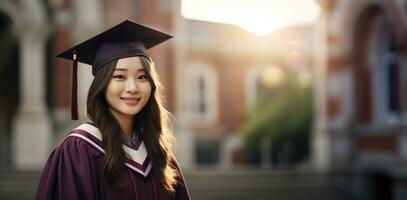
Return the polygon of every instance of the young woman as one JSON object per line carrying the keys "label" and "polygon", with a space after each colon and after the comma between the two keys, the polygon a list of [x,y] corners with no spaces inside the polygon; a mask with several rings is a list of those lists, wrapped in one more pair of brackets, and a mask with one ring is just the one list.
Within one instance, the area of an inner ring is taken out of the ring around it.
{"label": "young woman", "polygon": [[[161,86],[151,58],[148,54],[147,49],[171,37],[165,34],[127,20],[120,24],[70,49],[58,56],[74,60],[74,78],[76,74],[76,61],[92,64],[92,71],[94,79],[89,90],[87,102],[87,114],[90,122],[79,126],[70,132],[65,139],[51,154],[45,166],[39,182],[36,199],[175,199],[190,199],[186,185],[179,167],[171,149],[175,139],[172,135],[169,120],[170,113],[163,107],[160,92]],[[76,89],[75,79],[73,89]]]}

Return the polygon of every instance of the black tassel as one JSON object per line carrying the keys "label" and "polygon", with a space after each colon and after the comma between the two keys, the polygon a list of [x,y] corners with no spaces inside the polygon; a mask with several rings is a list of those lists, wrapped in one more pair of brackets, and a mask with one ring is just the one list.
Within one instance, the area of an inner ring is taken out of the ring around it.
{"label": "black tassel", "polygon": [[72,81],[71,100],[71,119],[74,120],[78,120],[78,112],[77,87],[77,69],[78,65],[77,60],[77,54],[75,50],[73,53],[73,64],[72,77]]}

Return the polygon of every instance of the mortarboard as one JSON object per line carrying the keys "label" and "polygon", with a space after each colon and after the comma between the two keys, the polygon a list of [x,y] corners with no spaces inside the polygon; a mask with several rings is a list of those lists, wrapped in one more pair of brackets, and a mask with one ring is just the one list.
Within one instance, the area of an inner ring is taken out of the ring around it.
{"label": "mortarboard", "polygon": [[150,59],[147,49],[159,44],[173,37],[172,36],[162,32],[128,20],[126,20],[118,24],[91,38],[57,55],[57,57],[73,60],[72,88],[71,111],[71,115],[72,119],[77,120],[78,118],[77,95],[77,62],[79,62],[92,65],[92,74],[95,75],[99,69],[112,60],[134,56],[143,56]]}

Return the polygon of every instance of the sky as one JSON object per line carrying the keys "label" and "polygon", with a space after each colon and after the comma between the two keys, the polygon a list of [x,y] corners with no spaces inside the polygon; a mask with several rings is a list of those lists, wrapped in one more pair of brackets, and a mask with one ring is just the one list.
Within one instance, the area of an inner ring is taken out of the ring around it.
{"label": "sky", "polygon": [[320,10],[319,5],[313,0],[181,0],[182,4],[181,12],[184,18],[232,24],[237,25],[249,31],[258,36],[266,35],[276,30],[287,26],[301,24],[309,24],[315,22],[319,14]]}

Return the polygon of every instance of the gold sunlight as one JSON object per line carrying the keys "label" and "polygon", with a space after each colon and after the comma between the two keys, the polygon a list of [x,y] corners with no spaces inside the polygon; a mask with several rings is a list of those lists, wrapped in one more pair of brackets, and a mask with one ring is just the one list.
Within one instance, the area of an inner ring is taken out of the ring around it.
{"label": "gold sunlight", "polygon": [[299,24],[308,24],[314,22],[319,14],[320,8],[314,0],[204,0],[182,0],[182,6],[181,11],[184,18],[208,21],[231,24],[234,24],[241,27],[258,36],[262,36],[270,33],[276,30],[287,26]]}
{"label": "gold sunlight", "polygon": [[279,86],[284,81],[285,75],[282,69],[277,66],[271,66],[267,67],[262,75],[262,81],[263,85],[269,88],[275,88]]}

